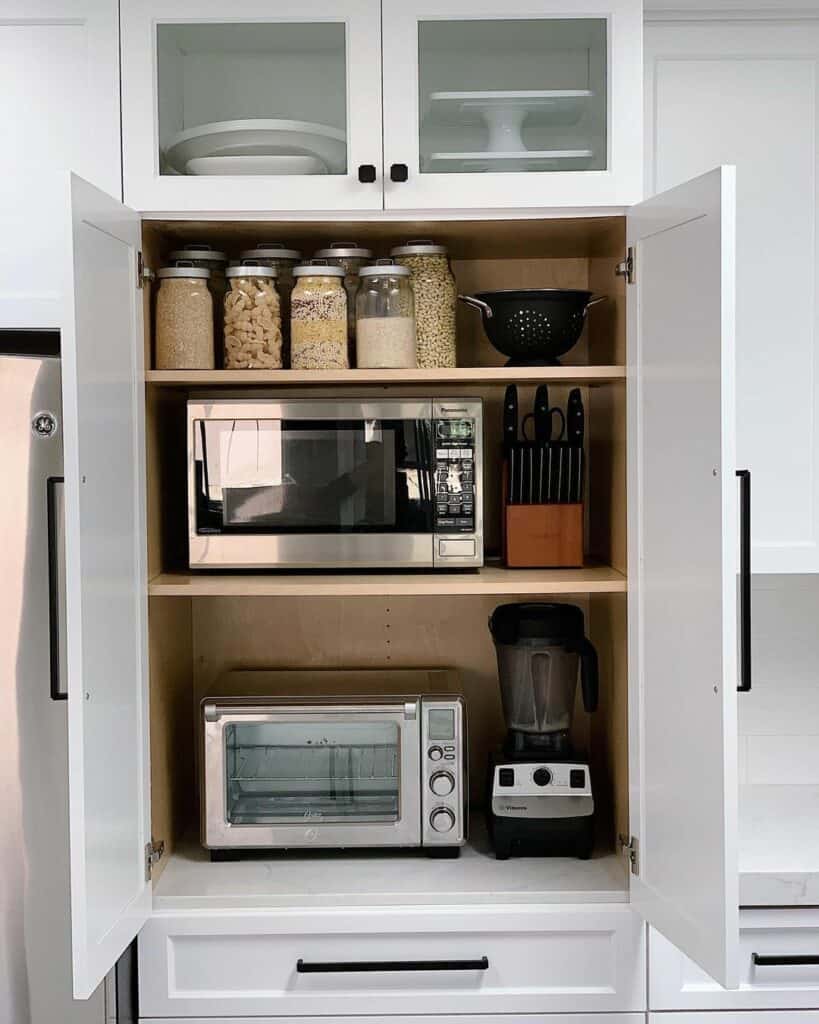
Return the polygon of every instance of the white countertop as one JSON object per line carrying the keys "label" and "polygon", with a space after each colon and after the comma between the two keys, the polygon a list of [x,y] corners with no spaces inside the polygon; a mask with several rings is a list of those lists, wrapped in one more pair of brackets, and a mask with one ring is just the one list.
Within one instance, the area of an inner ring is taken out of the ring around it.
{"label": "white countertop", "polygon": [[740,787],[739,822],[740,906],[819,906],[819,785],[747,785]]}

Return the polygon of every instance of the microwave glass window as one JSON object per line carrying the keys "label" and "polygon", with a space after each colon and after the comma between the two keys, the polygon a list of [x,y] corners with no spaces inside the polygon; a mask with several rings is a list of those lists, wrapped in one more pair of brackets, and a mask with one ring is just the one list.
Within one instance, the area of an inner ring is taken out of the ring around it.
{"label": "microwave glass window", "polygon": [[227,822],[234,825],[265,825],[310,820],[318,822],[396,822],[400,817],[399,797],[400,739],[398,723],[374,721],[307,721],[239,723],[226,725],[224,732],[225,749]]}
{"label": "microwave glass window", "polygon": [[205,420],[195,423],[195,461],[197,504],[197,530],[201,533],[367,533],[423,533],[431,530],[431,433],[428,421],[247,420]]}
{"label": "microwave glass window", "polygon": [[455,736],[455,718],[453,709],[430,709],[428,713],[428,729],[429,739],[439,741],[454,740]]}

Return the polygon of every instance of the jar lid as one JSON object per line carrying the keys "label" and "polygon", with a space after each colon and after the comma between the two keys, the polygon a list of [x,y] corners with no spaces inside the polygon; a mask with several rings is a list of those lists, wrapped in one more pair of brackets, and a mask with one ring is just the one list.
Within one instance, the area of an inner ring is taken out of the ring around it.
{"label": "jar lid", "polygon": [[343,268],[333,264],[329,264],[325,261],[315,259],[304,264],[294,267],[293,272],[293,277],[320,276],[330,276],[345,277],[345,272]]}
{"label": "jar lid", "polygon": [[261,242],[255,248],[244,251],[240,253],[240,258],[254,258],[258,259],[263,258],[275,258],[287,260],[292,260],[298,262],[303,257],[300,251],[286,247],[283,243],[274,241],[275,242]]}
{"label": "jar lid", "polygon": [[172,251],[169,255],[169,259],[174,261],[183,260],[208,260],[227,264],[228,258],[226,253],[215,249],[207,243],[186,243],[182,249]]}
{"label": "jar lid", "polygon": [[260,265],[251,260],[246,260],[239,264],[226,267],[225,274],[226,278],[238,278],[251,276],[256,277],[272,278],[274,279],[278,277],[278,269],[267,266]]}
{"label": "jar lid", "polygon": [[414,255],[446,255],[447,251],[446,247],[436,244],[431,240],[425,239],[420,240],[409,240],[405,245],[397,246],[391,249],[391,256]]}
{"label": "jar lid", "polygon": [[195,267],[191,261],[179,260],[173,265],[159,268],[157,272],[157,277],[161,279],[168,278],[209,279],[211,276],[211,272],[208,268]]}
{"label": "jar lid", "polygon": [[373,255],[372,250],[366,248],[360,247],[354,242],[332,242],[328,248],[320,249],[314,254],[316,258],[326,258],[341,257],[371,259]]}
{"label": "jar lid", "polygon": [[362,267],[359,272],[360,277],[374,277],[385,276],[406,277],[410,277],[410,270],[404,266],[393,263],[391,260],[382,260],[373,265]]}

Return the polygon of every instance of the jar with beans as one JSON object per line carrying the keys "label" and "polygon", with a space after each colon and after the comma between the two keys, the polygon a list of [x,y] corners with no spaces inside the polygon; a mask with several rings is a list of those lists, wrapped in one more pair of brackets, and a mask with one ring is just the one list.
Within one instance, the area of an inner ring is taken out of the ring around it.
{"label": "jar with beans", "polygon": [[175,265],[161,268],[156,272],[159,283],[155,313],[155,357],[157,369],[213,369],[215,364],[213,300],[209,287],[210,270],[179,261]]}
{"label": "jar with beans", "polygon": [[255,265],[266,266],[276,270],[278,274],[276,281],[280,304],[283,342],[285,359],[288,355],[290,342],[290,307],[291,295],[294,285],[293,268],[302,261],[301,251],[289,248],[280,242],[261,242],[254,248],[240,252],[240,261],[253,263]]}
{"label": "jar with beans", "polygon": [[343,286],[344,270],[338,266],[314,262],[294,267],[295,286],[291,298],[291,368],[296,369],[349,369],[347,333],[347,296]]}
{"label": "jar with beans", "polygon": [[224,300],[224,369],[282,369],[282,341],[280,303],[276,287],[276,269],[250,264],[227,267],[226,275],[229,287]]}
{"label": "jar with beans", "polygon": [[376,265],[361,268],[361,283],[357,298],[357,365],[362,368],[414,368],[416,364],[416,345],[413,295],[409,269],[386,260],[379,260]]}
{"label": "jar with beans", "polygon": [[348,332],[350,365],[354,363],[356,350],[356,298],[360,284],[360,271],[365,262],[372,260],[373,254],[372,250],[361,247],[353,242],[332,242],[328,248],[317,250],[314,258],[342,267],[345,273],[344,285],[347,296]]}
{"label": "jar with beans", "polygon": [[413,240],[404,245],[395,247],[390,252],[396,263],[410,269],[415,301],[417,365],[424,368],[448,368],[456,366],[456,310],[457,290],[445,247],[428,240]]}

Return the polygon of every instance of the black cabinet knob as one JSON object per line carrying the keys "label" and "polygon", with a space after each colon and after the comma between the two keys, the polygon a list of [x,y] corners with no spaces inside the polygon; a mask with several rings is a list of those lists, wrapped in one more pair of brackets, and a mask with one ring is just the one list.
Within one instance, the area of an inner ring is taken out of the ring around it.
{"label": "black cabinet knob", "polygon": [[391,165],[390,172],[390,180],[394,182],[406,182],[409,176],[407,164],[396,163]]}
{"label": "black cabinet knob", "polygon": [[358,180],[362,183],[373,183],[376,179],[376,169],[375,165],[367,164],[361,164],[358,169]]}

